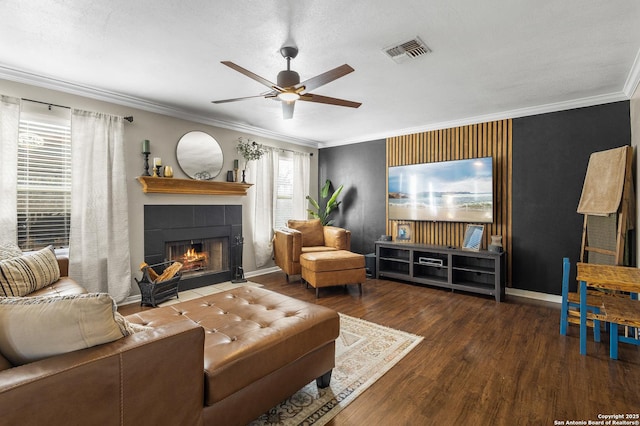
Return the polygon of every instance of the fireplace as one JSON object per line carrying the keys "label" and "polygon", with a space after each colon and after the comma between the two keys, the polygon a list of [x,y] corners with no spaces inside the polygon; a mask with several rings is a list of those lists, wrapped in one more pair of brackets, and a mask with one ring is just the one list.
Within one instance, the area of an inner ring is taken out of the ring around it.
{"label": "fireplace", "polygon": [[183,263],[182,276],[179,286],[180,291],[232,280],[236,266],[241,266],[242,259],[241,248],[235,247],[242,238],[242,205],[144,205],[144,261],[150,265],[166,261],[177,261]]}
{"label": "fireplace", "polygon": [[165,242],[165,252],[167,260],[179,262],[183,264],[181,271],[184,278],[192,276],[220,272],[224,271],[229,269],[229,259],[228,238],[225,237],[221,238],[206,238],[202,239]]}

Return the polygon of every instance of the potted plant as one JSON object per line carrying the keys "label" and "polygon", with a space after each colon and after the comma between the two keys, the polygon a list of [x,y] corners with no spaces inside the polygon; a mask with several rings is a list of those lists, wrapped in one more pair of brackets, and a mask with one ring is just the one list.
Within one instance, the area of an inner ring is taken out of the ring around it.
{"label": "potted plant", "polygon": [[336,209],[337,209],[342,202],[337,200],[344,186],[340,185],[329,198],[329,193],[331,185],[331,181],[327,179],[324,185],[321,189],[321,200],[327,200],[324,208],[321,208],[318,202],[308,195],[306,198],[313,207],[313,209],[308,209],[308,211],[312,217],[320,219],[323,226],[331,225],[334,221],[330,219],[330,214]]}
{"label": "potted plant", "polygon": [[256,160],[260,159],[265,153],[265,149],[262,144],[252,141],[248,139],[238,138],[238,144],[236,148],[238,153],[245,159],[245,163],[244,167],[242,171],[242,183],[246,183],[245,176],[247,166],[249,161]]}

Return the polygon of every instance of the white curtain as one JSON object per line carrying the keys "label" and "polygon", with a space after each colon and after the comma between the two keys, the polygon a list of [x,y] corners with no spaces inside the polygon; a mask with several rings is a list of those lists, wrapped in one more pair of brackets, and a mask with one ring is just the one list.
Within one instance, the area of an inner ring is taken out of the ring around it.
{"label": "white curtain", "polygon": [[255,207],[254,218],[253,241],[256,265],[258,267],[264,266],[271,260],[274,217],[277,193],[276,194],[278,172],[279,156],[279,151],[266,147],[266,152],[257,162],[255,184]]}
{"label": "white curtain", "polygon": [[0,95],[0,192],[2,199],[0,203],[0,240],[17,243],[17,153],[19,126],[20,100],[16,98]]}
{"label": "white curtain", "polygon": [[125,162],[123,147],[123,137],[124,129],[123,118],[99,113],[83,111],[73,109],[71,118],[72,134],[72,196],[70,241],[69,245],[70,255],[69,275],[76,280],[91,292],[107,292],[119,303],[129,295],[131,284],[130,251],[128,223],[128,207]]}
{"label": "white curtain", "polygon": [[293,152],[293,209],[292,216],[296,219],[308,219],[308,202],[306,198],[309,194],[310,168],[310,155],[306,153]]}
{"label": "white curtain", "polygon": [[[255,182],[255,205],[253,235],[254,250],[257,268],[263,266],[270,262],[272,255],[273,228],[275,221],[279,168],[280,150],[265,146],[266,152],[261,159],[257,161]],[[293,152],[293,207],[292,218],[303,219],[308,218],[306,197],[309,192],[309,186],[310,156],[305,153]]]}

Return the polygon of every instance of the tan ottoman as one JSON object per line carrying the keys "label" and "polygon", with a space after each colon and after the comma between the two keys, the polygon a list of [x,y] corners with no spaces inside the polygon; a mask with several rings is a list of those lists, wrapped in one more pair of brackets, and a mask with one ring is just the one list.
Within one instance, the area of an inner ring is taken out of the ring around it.
{"label": "tan ottoman", "polygon": [[338,313],[330,309],[282,295],[266,289],[244,286],[234,289],[171,305],[147,310],[127,316],[128,321],[158,327],[175,322],[184,321],[196,323],[205,329],[204,352],[204,425],[245,425],[303,387],[315,378],[319,387],[327,387],[330,383],[331,372],[335,365],[335,339],[339,337],[340,321]]}
{"label": "tan ottoman", "polygon": [[358,283],[360,292],[362,294],[362,283],[366,280],[365,264],[365,260],[363,255],[344,250],[333,251],[305,253],[300,256],[300,263],[302,271],[302,279],[316,288],[316,298],[319,293],[319,288],[324,287]]}

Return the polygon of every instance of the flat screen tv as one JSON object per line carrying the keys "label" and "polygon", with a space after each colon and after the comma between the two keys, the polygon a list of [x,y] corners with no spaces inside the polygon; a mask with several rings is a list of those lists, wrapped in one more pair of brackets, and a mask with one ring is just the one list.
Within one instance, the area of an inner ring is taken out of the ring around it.
{"label": "flat screen tv", "polygon": [[471,223],[493,223],[493,160],[491,156],[469,159],[388,167],[388,217],[392,220],[432,221],[466,222]]}

